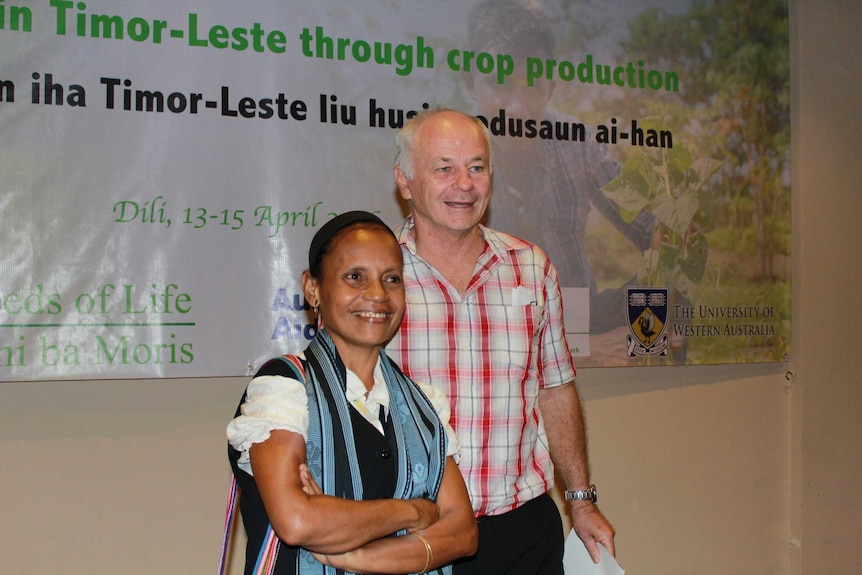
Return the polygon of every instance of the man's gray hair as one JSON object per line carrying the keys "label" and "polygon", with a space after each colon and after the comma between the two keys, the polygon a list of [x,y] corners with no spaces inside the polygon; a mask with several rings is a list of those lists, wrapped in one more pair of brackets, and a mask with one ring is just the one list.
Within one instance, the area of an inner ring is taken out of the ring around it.
{"label": "man's gray hair", "polygon": [[485,139],[488,152],[488,171],[492,174],[493,166],[493,150],[490,131],[483,121],[477,117],[469,115],[454,109],[442,107],[437,107],[423,110],[406,122],[396,136],[396,148],[395,165],[398,166],[407,179],[414,179],[414,169],[415,135],[421,125],[430,119],[442,113],[451,112],[461,115],[471,120],[479,129]]}

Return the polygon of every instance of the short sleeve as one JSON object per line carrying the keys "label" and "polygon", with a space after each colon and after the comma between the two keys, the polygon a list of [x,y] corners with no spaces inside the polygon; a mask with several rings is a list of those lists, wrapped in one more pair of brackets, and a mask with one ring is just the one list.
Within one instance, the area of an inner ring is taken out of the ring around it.
{"label": "short sleeve", "polygon": [[539,338],[540,352],[539,360],[540,366],[539,371],[542,375],[539,381],[540,390],[567,384],[575,380],[576,373],[574,363],[565,334],[563,320],[562,296],[555,268],[551,265],[547,265],[544,281],[545,303],[547,319]]}
{"label": "short sleeve", "polygon": [[295,379],[278,375],[259,375],[249,383],[246,393],[246,399],[240,408],[240,415],[232,420],[227,427],[227,437],[230,445],[240,453],[240,464],[248,462],[248,451],[253,444],[267,440],[272,430],[284,430],[298,433],[306,440],[309,421],[306,392],[303,384]]}
{"label": "short sleeve", "polygon": [[442,391],[426,383],[416,382],[417,385],[429,399],[431,403],[442,423],[448,439],[447,448],[447,456],[453,456],[457,463],[460,458],[460,445],[454,430],[449,423],[451,414],[451,408],[447,397]]}

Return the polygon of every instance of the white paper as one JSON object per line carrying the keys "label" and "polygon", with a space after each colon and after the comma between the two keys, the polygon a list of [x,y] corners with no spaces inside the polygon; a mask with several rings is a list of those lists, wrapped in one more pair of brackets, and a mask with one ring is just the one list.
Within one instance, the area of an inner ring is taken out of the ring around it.
{"label": "white paper", "polygon": [[601,543],[597,544],[601,552],[600,563],[594,564],[583,543],[572,529],[565,541],[563,565],[566,575],[623,575],[624,571],[607,549]]}
{"label": "white paper", "polygon": [[589,333],[590,317],[590,297],[589,288],[580,288],[562,287],[561,291],[564,313],[564,321],[567,333]]}
{"label": "white paper", "polygon": [[532,291],[522,286],[512,289],[512,306],[517,306],[536,305],[536,297]]}
{"label": "white paper", "polygon": [[576,357],[589,357],[591,353],[590,348],[589,330],[590,318],[590,299],[589,288],[577,288],[561,287],[566,335],[571,352]]}

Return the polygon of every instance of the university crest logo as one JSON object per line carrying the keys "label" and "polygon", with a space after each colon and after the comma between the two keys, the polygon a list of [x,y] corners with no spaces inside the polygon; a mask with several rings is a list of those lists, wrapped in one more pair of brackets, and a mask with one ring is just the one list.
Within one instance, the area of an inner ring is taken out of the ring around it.
{"label": "university crest logo", "polygon": [[668,288],[651,288],[629,287],[627,291],[627,309],[630,334],[627,337],[627,350],[626,355],[630,357],[649,356],[668,356],[668,336],[665,332],[668,318]]}

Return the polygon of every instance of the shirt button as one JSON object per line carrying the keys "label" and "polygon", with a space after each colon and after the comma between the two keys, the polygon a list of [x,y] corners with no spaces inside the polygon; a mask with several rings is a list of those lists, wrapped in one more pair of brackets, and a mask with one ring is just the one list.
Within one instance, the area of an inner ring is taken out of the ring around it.
{"label": "shirt button", "polygon": [[381,458],[384,459],[388,459],[390,455],[390,450],[388,449],[383,449],[380,453]]}

